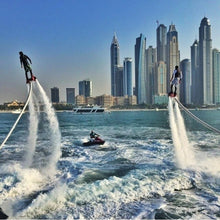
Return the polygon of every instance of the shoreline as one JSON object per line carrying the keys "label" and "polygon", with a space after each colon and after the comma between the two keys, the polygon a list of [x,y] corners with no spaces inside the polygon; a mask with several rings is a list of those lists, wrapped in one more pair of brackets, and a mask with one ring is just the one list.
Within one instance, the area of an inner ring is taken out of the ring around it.
{"label": "shoreline", "polygon": [[[131,111],[133,112],[138,111],[136,112],[141,111],[156,111],[154,112],[161,111],[168,111],[168,109],[108,109],[109,112],[127,112]],[[190,110],[197,111],[212,110],[219,111],[220,109],[216,108],[201,108],[195,109],[197,108],[193,108],[191,109],[187,109]],[[0,110],[0,113],[5,113],[18,114],[19,116],[19,113],[13,113],[13,110]],[[73,112],[70,110],[55,110],[55,112]],[[25,111],[24,113],[28,112],[29,111]],[[105,113],[107,113],[106,111]]]}

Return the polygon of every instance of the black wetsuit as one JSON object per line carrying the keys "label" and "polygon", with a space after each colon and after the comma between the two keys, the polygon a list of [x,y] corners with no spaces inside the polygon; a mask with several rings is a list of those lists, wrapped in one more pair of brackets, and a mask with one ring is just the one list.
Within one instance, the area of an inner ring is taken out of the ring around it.
{"label": "black wetsuit", "polygon": [[31,63],[32,63],[30,58],[26,55],[24,54],[20,54],[20,58],[21,68],[23,64],[24,70],[25,68],[26,79],[28,80],[27,72],[30,72],[31,76],[32,79],[33,73],[32,75],[32,70],[30,64]]}

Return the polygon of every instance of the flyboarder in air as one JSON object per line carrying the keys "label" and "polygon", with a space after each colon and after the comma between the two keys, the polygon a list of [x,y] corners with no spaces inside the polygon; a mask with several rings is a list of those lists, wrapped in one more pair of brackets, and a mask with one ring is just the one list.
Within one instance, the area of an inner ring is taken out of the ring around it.
{"label": "flyboarder in air", "polygon": [[[177,88],[177,87],[180,83],[182,78],[182,74],[179,69],[178,66],[175,66],[175,70],[173,72],[172,76],[170,80],[171,84],[171,90],[169,94],[169,96],[174,97],[176,96]],[[173,90],[173,85],[175,88],[174,93]]]}
{"label": "flyboarder in air", "polygon": [[[21,51],[19,52],[20,58],[21,68],[24,67],[26,79],[26,83],[28,83],[33,80],[36,80],[36,77],[33,75],[31,65],[29,65],[33,63],[32,62],[30,58]],[[26,73],[30,72],[31,76],[31,78],[28,78],[28,74]]]}

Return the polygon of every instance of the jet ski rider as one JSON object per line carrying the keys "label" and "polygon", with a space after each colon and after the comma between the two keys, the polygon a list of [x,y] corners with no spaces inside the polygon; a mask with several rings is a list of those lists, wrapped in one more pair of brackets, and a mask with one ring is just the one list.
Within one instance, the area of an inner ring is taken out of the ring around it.
{"label": "jet ski rider", "polygon": [[99,140],[99,135],[92,130],[91,129],[90,136],[91,141]]}

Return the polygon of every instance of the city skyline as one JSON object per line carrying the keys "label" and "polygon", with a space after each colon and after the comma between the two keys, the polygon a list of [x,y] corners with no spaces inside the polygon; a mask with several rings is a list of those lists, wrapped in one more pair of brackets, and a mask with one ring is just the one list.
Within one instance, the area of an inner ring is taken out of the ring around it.
{"label": "city skyline", "polygon": [[[164,1],[160,0],[152,1],[132,1],[127,4],[124,11],[124,1],[104,1],[96,0],[91,2],[69,1],[61,2],[57,0],[51,1],[45,1],[29,2],[24,0],[18,1],[8,1],[1,2],[0,16],[2,21],[1,50],[1,57],[0,104],[12,100],[24,101],[26,97],[24,70],[20,68],[18,53],[21,50],[31,58],[33,71],[47,92],[49,97],[51,88],[55,86],[61,89],[60,100],[65,101],[65,88],[75,88],[78,92],[78,81],[89,77],[93,82],[94,96],[101,94],[111,94],[110,71],[110,57],[109,50],[112,37],[115,31],[119,41],[120,47],[120,61],[127,57],[131,57],[134,61],[134,50],[135,40],[142,32],[146,37],[146,49],[150,46],[156,47],[156,36],[157,20],[168,27],[172,22],[178,30],[180,57],[180,61],[186,58],[190,59],[190,48],[194,41],[199,38],[199,27],[201,19],[205,16],[210,20],[212,27],[212,44],[213,48],[220,49],[220,41],[218,37],[220,34],[220,23],[218,23],[220,16],[218,11],[220,2],[213,0],[206,6],[207,1],[199,0],[201,1]],[[133,64],[133,87],[134,85],[134,62]]]}

